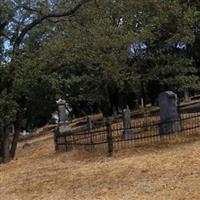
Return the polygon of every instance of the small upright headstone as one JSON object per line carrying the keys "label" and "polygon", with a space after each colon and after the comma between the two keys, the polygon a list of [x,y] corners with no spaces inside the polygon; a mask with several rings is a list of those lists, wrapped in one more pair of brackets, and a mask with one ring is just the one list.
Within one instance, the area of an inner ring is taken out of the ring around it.
{"label": "small upright headstone", "polygon": [[87,125],[88,131],[92,130],[93,126],[92,121],[90,117],[87,117]]}
{"label": "small upright headstone", "polygon": [[159,96],[160,115],[161,124],[160,125],[160,134],[168,134],[182,130],[181,129],[181,124],[180,126],[179,116],[177,108],[177,96],[174,92],[170,91],[165,91],[167,92],[162,92]]}
{"label": "small upright headstone", "polygon": [[123,136],[125,140],[133,139],[134,135],[132,130],[131,129],[131,122],[130,111],[128,107],[127,108],[123,110],[123,125],[124,129]]}
{"label": "small upright headstone", "polygon": [[189,102],[190,100],[189,91],[190,90],[186,89],[184,91],[184,98],[185,102]]}
{"label": "small upright headstone", "polygon": [[93,132],[92,134],[93,125],[92,121],[90,117],[87,117],[87,126],[88,132],[90,135],[90,144],[92,145],[91,148],[92,149],[94,149],[93,142]]}
{"label": "small upright headstone", "polygon": [[117,111],[116,107],[114,107],[113,116],[116,120],[117,117]]}
{"label": "small upright headstone", "polygon": [[141,108],[144,108],[144,100],[145,99],[141,98]]}

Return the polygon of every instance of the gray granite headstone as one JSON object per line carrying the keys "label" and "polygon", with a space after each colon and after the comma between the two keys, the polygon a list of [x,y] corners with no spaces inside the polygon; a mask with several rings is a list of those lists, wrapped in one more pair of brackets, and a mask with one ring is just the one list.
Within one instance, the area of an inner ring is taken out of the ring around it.
{"label": "gray granite headstone", "polygon": [[189,102],[190,100],[189,91],[190,90],[186,89],[184,91],[184,98],[185,102]]}
{"label": "gray granite headstone", "polygon": [[125,140],[133,139],[134,135],[132,130],[131,129],[131,121],[130,112],[129,108],[125,109],[123,111],[123,125],[124,129],[123,136]]}
{"label": "gray granite headstone", "polygon": [[87,117],[87,125],[88,131],[92,130],[93,126],[92,121],[90,117]]}
{"label": "gray granite headstone", "polygon": [[145,99],[141,98],[141,108],[144,108],[144,100]]}
{"label": "gray granite headstone", "polygon": [[170,91],[164,91],[166,92],[162,92],[159,96],[160,115],[160,122],[161,120],[160,127],[160,134],[164,134],[162,135],[168,134],[182,130],[181,129],[181,124],[180,126],[179,116],[177,108],[177,96],[174,92]]}
{"label": "gray granite headstone", "polygon": [[68,113],[66,109],[66,101],[64,100],[59,99],[57,102],[58,108],[59,123],[61,123],[61,124],[66,122],[68,119]]}
{"label": "gray granite headstone", "polygon": [[93,149],[94,149],[93,138],[93,132],[92,134],[93,125],[92,121],[90,117],[87,117],[87,123],[88,133],[90,133],[90,144],[93,146],[88,146],[88,148]]}
{"label": "gray granite headstone", "polygon": [[69,121],[68,113],[66,107],[66,101],[61,99],[60,98],[57,102],[58,107],[58,111],[59,121],[58,119],[59,125],[59,129],[60,133],[66,132],[70,131],[69,127],[67,125],[68,119]]}

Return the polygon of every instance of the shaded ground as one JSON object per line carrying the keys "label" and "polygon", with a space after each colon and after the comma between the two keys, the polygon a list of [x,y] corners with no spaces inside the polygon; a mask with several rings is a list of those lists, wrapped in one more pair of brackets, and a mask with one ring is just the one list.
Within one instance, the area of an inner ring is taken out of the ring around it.
{"label": "shaded ground", "polygon": [[69,200],[74,199],[93,200],[98,199],[119,200],[123,199],[127,200],[156,199],[164,199],[168,200],[173,199],[200,199],[200,138],[198,137],[186,142],[180,141],[176,144],[162,144],[140,148],[134,148],[116,153],[111,157],[107,157],[104,153],[90,152],[83,151],[80,155],[80,150],[76,150],[66,153],[54,153],[53,139],[44,138],[46,141],[34,140],[31,145],[24,148],[22,142],[19,146],[16,160],[4,165],[0,165],[0,200],[43,200]]}

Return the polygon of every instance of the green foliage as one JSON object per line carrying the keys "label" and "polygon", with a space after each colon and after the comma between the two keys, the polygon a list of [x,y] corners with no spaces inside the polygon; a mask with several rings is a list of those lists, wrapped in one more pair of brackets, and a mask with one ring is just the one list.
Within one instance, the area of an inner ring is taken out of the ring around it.
{"label": "green foliage", "polygon": [[[83,115],[101,111],[106,115],[112,114],[114,110],[121,109],[128,104],[131,108],[135,107],[139,99],[146,96],[146,101],[154,103],[159,92],[168,89],[181,94],[184,89],[199,90],[199,68],[200,64],[199,47],[200,47],[198,18],[199,14],[198,1],[172,0],[174,1],[146,0],[137,1],[125,0],[113,1],[103,0],[88,3],[74,15],[69,18],[54,18],[44,21],[26,34],[17,53],[2,48],[1,53],[8,53],[11,59],[6,65],[2,63],[0,69],[0,94],[1,98],[0,109],[4,122],[10,123],[15,120],[16,112],[20,110],[23,114],[24,127],[29,128],[42,125],[47,122],[51,114],[56,109],[55,100],[61,97],[65,99],[76,115]],[[39,18],[44,14],[51,12],[64,12],[68,7],[72,7],[79,1],[52,1],[52,5],[45,1],[37,4],[33,1],[23,1],[25,5],[32,9],[18,8],[18,16],[22,21],[20,28],[25,26],[33,20]],[[7,2],[1,9],[0,20],[6,19],[17,10],[12,0]],[[5,29],[11,37],[11,44],[17,36],[17,23],[11,19],[10,28]],[[7,104],[11,104],[10,110],[6,112]],[[129,49],[132,43],[134,49]],[[6,41],[5,37],[1,44]]]}

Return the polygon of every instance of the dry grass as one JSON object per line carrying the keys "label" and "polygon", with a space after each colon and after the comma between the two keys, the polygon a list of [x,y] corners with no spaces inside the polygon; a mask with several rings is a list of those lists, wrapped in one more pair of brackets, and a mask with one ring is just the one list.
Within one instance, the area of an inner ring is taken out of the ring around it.
{"label": "dry grass", "polygon": [[200,196],[200,140],[199,136],[192,136],[191,141],[184,142],[184,138],[173,144],[169,143],[161,144],[139,148],[134,148],[116,153],[111,158],[102,153],[85,151],[80,154],[80,150],[76,150],[66,153],[55,153],[52,140],[40,141],[39,140],[32,142],[31,146],[23,149],[23,143],[19,146],[16,160],[4,165],[0,165],[0,200],[45,200],[69,200],[73,199],[82,200],[93,200],[98,199],[117,200],[126,199],[124,200],[161,199],[169,200],[174,199],[194,199],[198,200]]}

